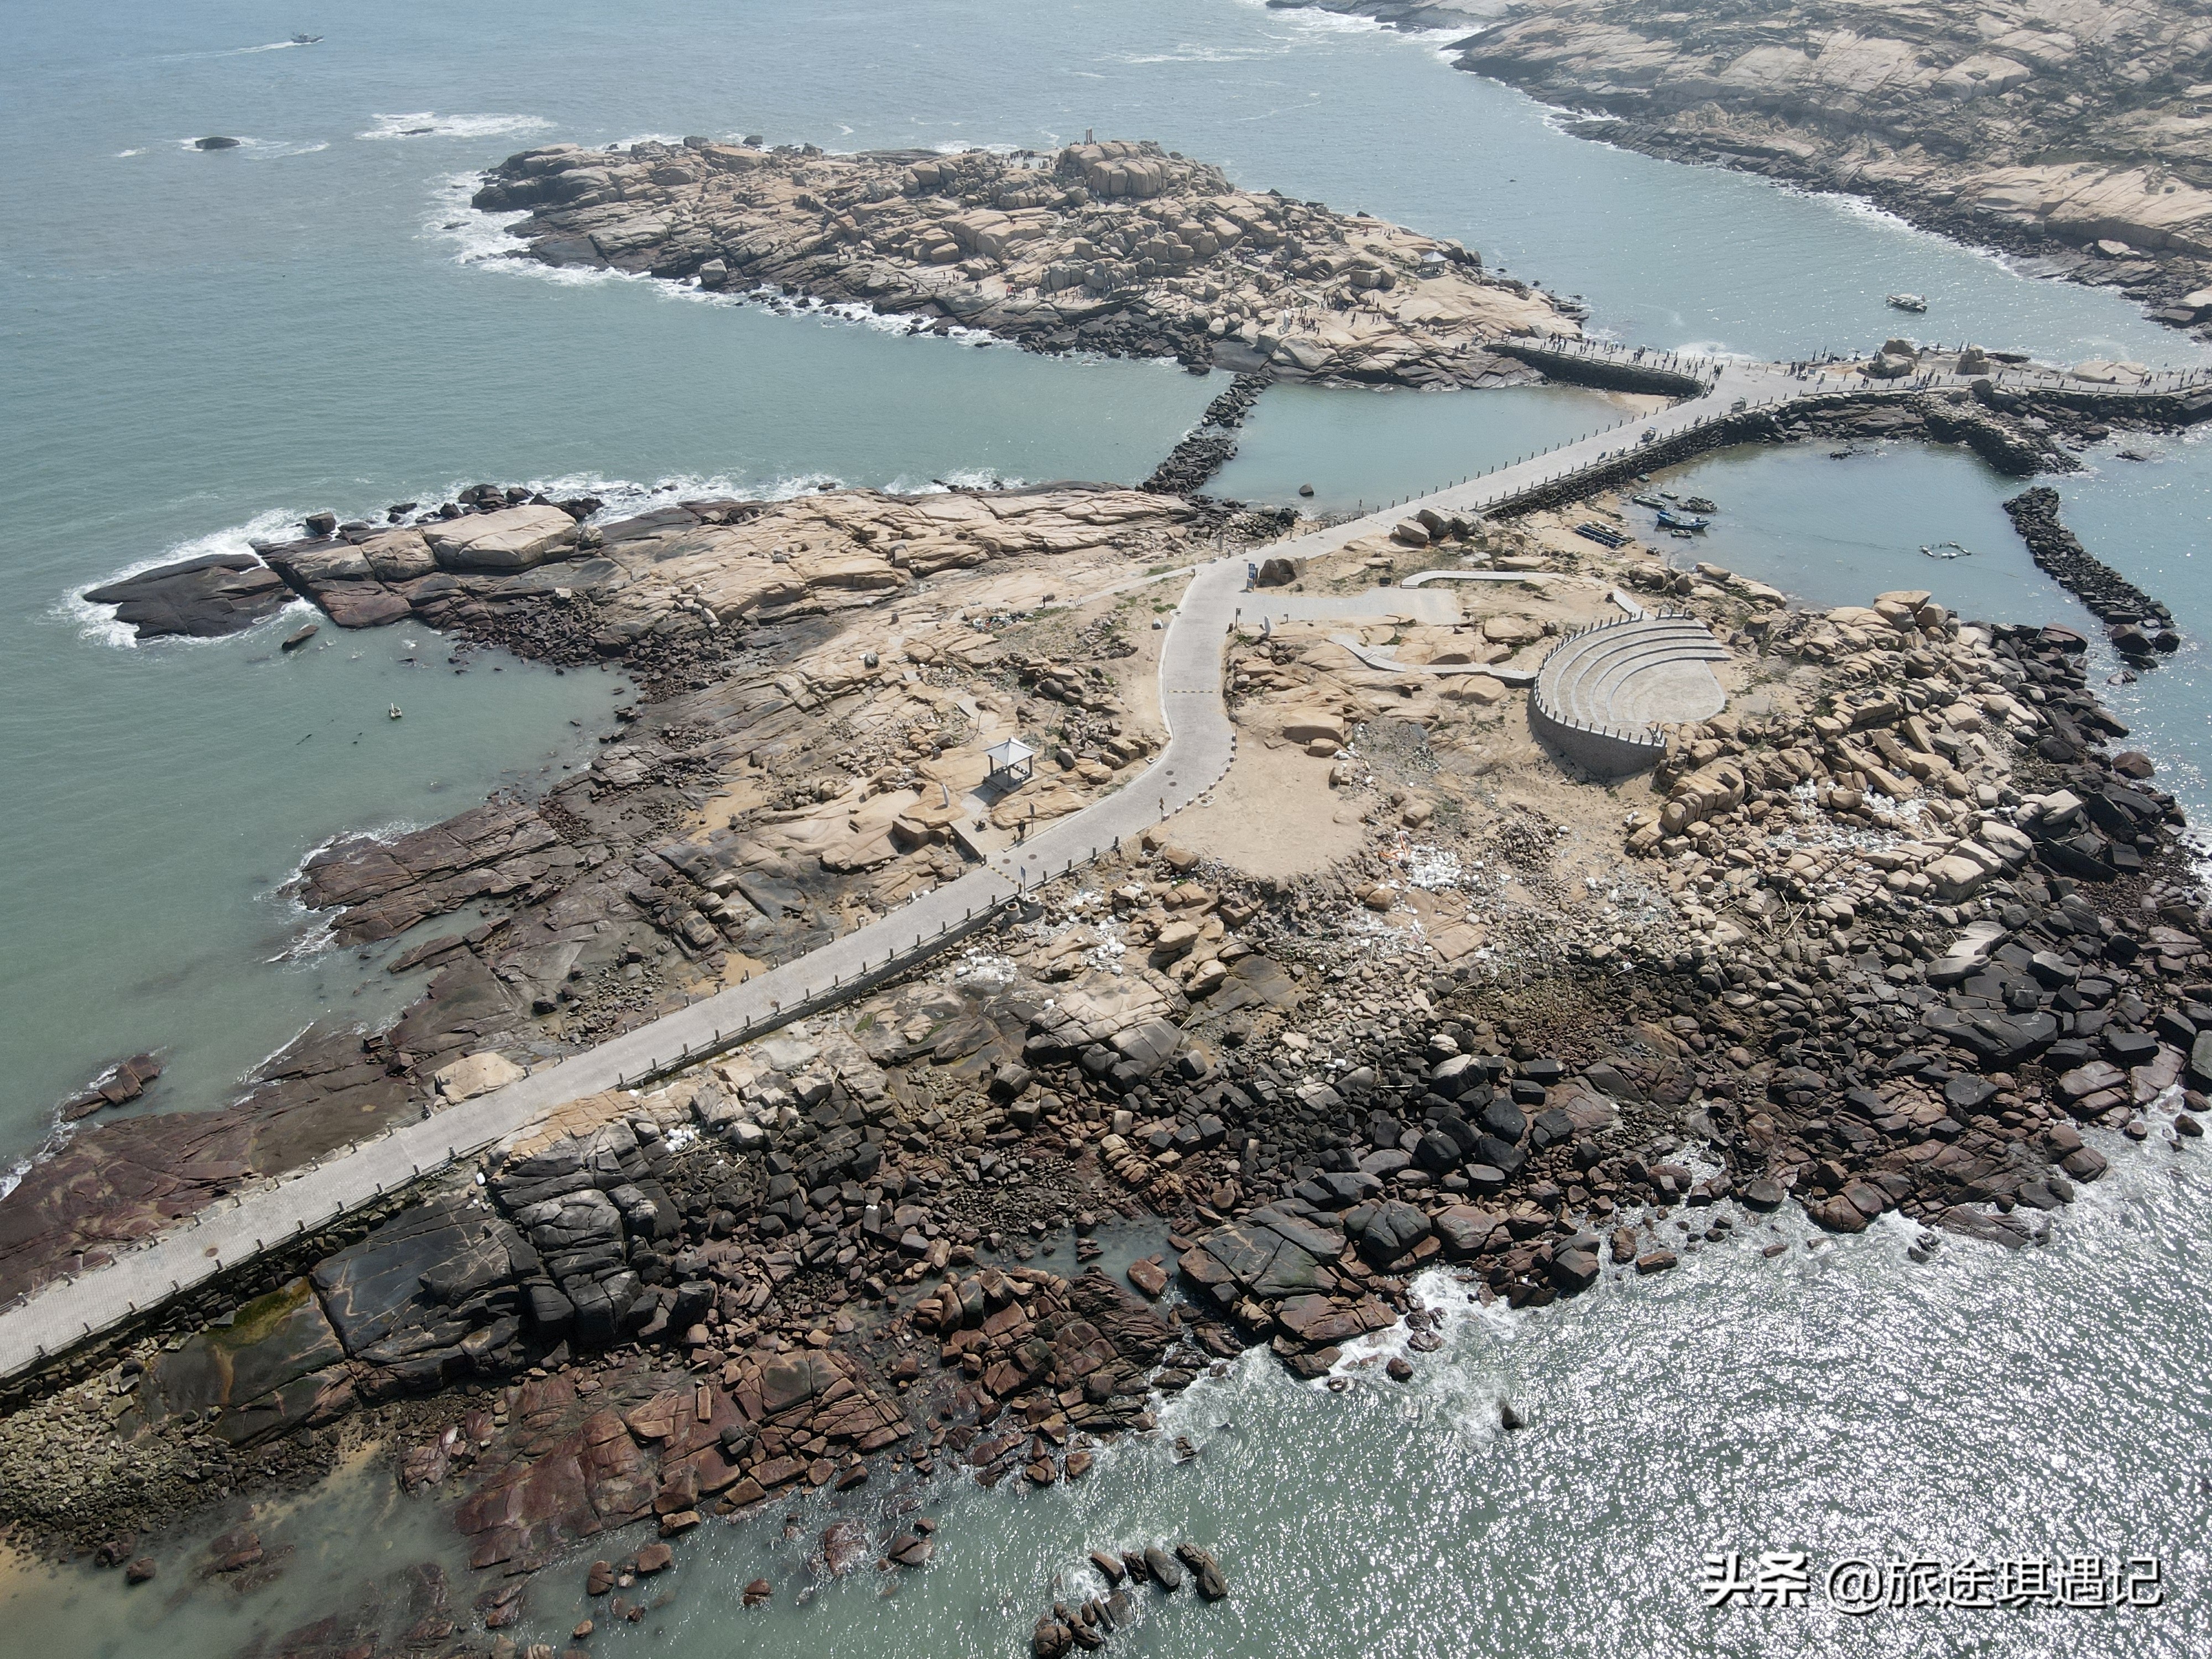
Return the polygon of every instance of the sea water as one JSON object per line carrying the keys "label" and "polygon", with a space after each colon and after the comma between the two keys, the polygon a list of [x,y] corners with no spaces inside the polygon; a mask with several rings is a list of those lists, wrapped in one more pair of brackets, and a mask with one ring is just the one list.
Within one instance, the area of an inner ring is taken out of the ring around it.
{"label": "sea water", "polygon": [[[1233,0],[1005,4],[957,0],[596,8],[556,3],[45,8],[11,20],[0,343],[9,511],[0,557],[16,598],[1,617],[0,1148],[28,1152],[62,1095],[106,1057],[157,1043],[172,1057],[169,1103],[198,1106],[316,1014],[377,1015],[405,994],[287,908],[279,890],[302,855],[336,834],[434,819],[501,785],[535,788],[587,757],[620,677],[454,665],[423,631],[323,632],[297,657],[275,650],[299,612],[231,641],[127,647],[72,596],[123,569],[487,479],[626,494],[1144,476],[1219,386],[1159,365],[1046,360],[823,316],[700,301],[651,282],[545,275],[500,258],[499,227],[465,208],[468,175],[526,143],[752,133],[825,146],[1056,146],[1084,133],[1146,137],[1222,164],[1238,182],[1402,219],[1590,304],[1594,329],[1627,341],[1774,356],[1866,349],[1894,331],[2081,357],[2192,363],[2202,354],[2112,295],[2049,283],[1844,202],[1655,161],[1565,136],[1552,112],[1449,67],[1441,42]],[[871,1573],[793,1607],[799,1545],[823,1514],[687,1542],[671,1607],[605,1644],[669,1652],[1013,1653],[1091,1545],[1194,1535],[1220,1551],[1236,1592],[1223,1607],[1161,1607],[1127,1643],[1157,1652],[2057,1652],[2201,1651],[2204,1399],[2201,1169],[2156,1146],[2125,1150],[2043,1249],[2016,1256],[1954,1241],[1916,1268],[1893,1223],[1820,1253],[1703,1249],[1674,1273],[1529,1315],[1458,1313],[1416,1385],[1313,1390],[1250,1358],[1168,1408],[1203,1450],[1179,1466],[1164,1443],[1118,1448],[1085,1484],[1048,1492],[931,1491],[945,1552],[893,1595]],[[2014,488],[1961,453],[1898,445],[1838,462],[1808,448],[1711,456],[1683,471],[1724,507],[1700,550],[1820,604],[1911,586],[2016,617],[2081,618],[2027,562],[1996,504]],[[1591,393],[1269,395],[1224,486],[1389,500],[1572,434]],[[1704,1551],[1868,1553],[2160,1554],[2170,1603],[2158,1613],[1891,1613],[1845,1621],[1822,1607],[1707,1613],[1694,1585]],[[2184,657],[2108,696],[2192,806],[2202,806],[2204,449],[2177,439],[2057,483],[2084,542],[2175,608]],[[117,1582],[31,1578],[9,1597],[10,1629],[64,1651],[134,1650],[161,1605],[164,1641],[195,1655],[237,1650],[238,1620],[198,1620],[195,1597],[125,1603]],[[541,1640],[564,1631],[574,1563],[532,1591]],[[774,1611],[741,1615],[733,1589],[760,1570],[780,1581]],[[1899,319],[1881,296],[1906,288],[1930,297],[1925,318]],[[1531,1412],[1524,1434],[1494,1430],[1499,1393]],[[281,1630],[303,1603],[274,1597],[252,1620]],[[1955,538],[1974,556],[1935,565],[1917,546]]]}

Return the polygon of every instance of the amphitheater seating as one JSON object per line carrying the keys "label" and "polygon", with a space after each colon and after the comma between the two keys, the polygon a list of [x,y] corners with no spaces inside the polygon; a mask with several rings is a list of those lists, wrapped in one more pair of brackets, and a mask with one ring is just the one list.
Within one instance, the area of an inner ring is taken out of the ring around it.
{"label": "amphitheater seating", "polygon": [[1659,616],[1604,624],[1569,637],[1550,653],[1539,669],[1530,702],[1531,722],[1540,736],[1585,764],[1604,772],[1626,772],[1655,763],[1664,748],[1657,726],[1705,719],[1725,708],[1725,695],[1708,665],[1729,655],[1705,624],[1687,617]]}

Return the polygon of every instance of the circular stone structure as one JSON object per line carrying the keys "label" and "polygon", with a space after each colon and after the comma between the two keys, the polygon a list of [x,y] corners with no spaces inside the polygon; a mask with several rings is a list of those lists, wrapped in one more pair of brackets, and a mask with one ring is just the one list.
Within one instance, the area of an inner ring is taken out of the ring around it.
{"label": "circular stone structure", "polygon": [[1665,750],[1661,725],[1700,721],[1725,708],[1726,695],[1709,665],[1729,654],[1704,623],[1686,616],[1653,616],[1602,624],[1568,637],[1551,652],[1539,668],[1528,707],[1531,727],[1546,744],[1599,776],[1626,775],[1655,765]]}

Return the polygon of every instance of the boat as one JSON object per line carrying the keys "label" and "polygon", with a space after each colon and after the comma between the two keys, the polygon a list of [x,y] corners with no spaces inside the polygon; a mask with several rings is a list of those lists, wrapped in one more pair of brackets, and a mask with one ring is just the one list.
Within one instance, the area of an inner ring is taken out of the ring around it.
{"label": "boat", "polygon": [[1923,313],[1928,310],[1928,303],[1924,296],[1906,293],[1893,293],[1886,296],[1886,303],[1893,308],[1912,313]]}
{"label": "boat", "polygon": [[1634,504],[1657,511],[1668,511],[1668,504],[1664,500],[1648,493],[1634,495],[1631,499]]}
{"label": "boat", "polygon": [[1717,512],[1717,505],[1708,498],[1701,496],[1690,496],[1681,502],[1684,510],[1695,514],[1710,515]]}
{"label": "boat", "polygon": [[387,712],[387,717],[392,720],[398,720],[403,718],[403,711],[398,704],[393,703],[389,706]]}
{"label": "boat", "polygon": [[1932,544],[1923,544],[1919,550],[1925,556],[1934,558],[1948,560],[1971,556],[1972,550],[1955,541],[1946,541]]}
{"label": "boat", "polygon": [[1657,514],[1658,527],[1681,532],[1702,531],[1707,528],[1709,521],[1705,518],[1692,514],[1681,514],[1662,508]]}
{"label": "boat", "polygon": [[296,33],[290,37],[290,44],[304,46],[321,42],[325,37]]}

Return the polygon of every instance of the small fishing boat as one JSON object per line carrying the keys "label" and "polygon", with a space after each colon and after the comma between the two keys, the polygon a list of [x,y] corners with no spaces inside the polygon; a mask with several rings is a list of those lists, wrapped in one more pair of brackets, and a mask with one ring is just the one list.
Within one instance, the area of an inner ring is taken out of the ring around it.
{"label": "small fishing boat", "polygon": [[1692,496],[1686,499],[1681,504],[1685,510],[1692,513],[1709,515],[1717,512],[1717,505],[1709,498],[1700,496]]}
{"label": "small fishing boat", "polygon": [[1657,522],[1660,528],[1685,532],[1702,531],[1707,528],[1709,521],[1703,517],[1663,509],[1657,514]]}
{"label": "small fishing boat", "polygon": [[403,711],[398,704],[393,703],[389,706],[387,712],[387,717],[391,720],[395,721],[403,718]]}
{"label": "small fishing boat", "polygon": [[307,46],[320,43],[325,37],[296,33],[290,38],[290,43],[295,46]]}
{"label": "small fishing boat", "polygon": [[1971,556],[1972,550],[1955,541],[1946,541],[1932,544],[1923,544],[1920,550],[1924,556],[1933,558],[1948,560]]}
{"label": "small fishing boat", "polygon": [[1924,296],[1906,293],[1893,293],[1886,296],[1886,303],[1893,308],[1912,313],[1924,313],[1928,308],[1928,303]]}
{"label": "small fishing boat", "polygon": [[1656,511],[1668,511],[1668,503],[1658,496],[1647,493],[1632,495],[1632,503]]}

